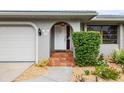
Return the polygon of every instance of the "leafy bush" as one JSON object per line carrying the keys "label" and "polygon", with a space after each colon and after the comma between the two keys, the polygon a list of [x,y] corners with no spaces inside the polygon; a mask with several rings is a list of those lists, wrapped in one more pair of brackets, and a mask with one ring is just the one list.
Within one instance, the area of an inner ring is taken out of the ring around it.
{"label": "leafy bush", "polygon": [[42,59],[38,61],[38,65],[37,63],[36,66],[41,67],[47,66],[47,65],[49,61],[48,59]]}
{"label": "leafy bush", "polygon": [[107,62],[104,60],[97,60],[95,64],[93,65],[96,66],[108,66]]}
{"label": "leafy bush", "polygon": [[120,72],[119,73],[116,69],[108,67],[102,66],[98,66],[97,68],[96,66],[95,75],[96,75],[104,79],[109,80],[109,79],[116,80],[118,79],[120,75],[119,76]]}
{"label": "leafy bush", "polygon": [[105,59],[104,61],[104,55],[103,54],[99,55],[99,56],[96,61],[96,65],[95,63],[94,66],[108,66],[107,62],[106,61]]}
{"label": "leafy bush", "polygon": [[90,73],[90,71],[88,70],[86,70],[84,71],[85,75],[89,75]]}
{"label": "leafy bush", "polygon": [[119,64],[123,64],[124,66],[124,51],[122,50],[114,50],[112,53],[112,55],[113,61]]}
{"label": "leafy bush", "polygon": [[75,49],[75,54],[76,58],[75,60],[77,65],[80,66],[91,66],[95,64],[96,63],[96,59],[99,53],[100,43],[101,39],[100,41],[100,34],[99,32],[95,32],[91,31],[89,32],[73,32],[72,34],[72,38]]}

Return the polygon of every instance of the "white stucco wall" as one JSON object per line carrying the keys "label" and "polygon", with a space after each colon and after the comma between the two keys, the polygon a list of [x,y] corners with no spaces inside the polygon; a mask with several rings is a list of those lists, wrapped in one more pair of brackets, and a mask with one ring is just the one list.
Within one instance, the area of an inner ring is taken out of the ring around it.
{"label": "white stucco wall", "polygon": [[[45,34],[43,32],[41,36],[38,36],[38,58],[40,59],[45,58],[49,58],[50,56],[50,32],[51,28],[55,23],[60,22],[65,22],[69,24],[71,26],[72,26],[74,32],[79,32],[80,30],[80,20],[58,20],[60,19],[56,20],[49,20],[51,19],[43,20],[42,19],[36,20],[24,20],[26,19],[22,20],[17,19],[13,20],[14,19],[10,20],[9,21],[10,22],[19,22],[20,24],[20,21],[30,22],[34,23],[37,27],[38,28],[40,28],[42,30],[47,30],[48,32],[49,33]],[[114,49],[118,49],[119,48],[124,49],[124,24],[120,24],[119,26],[118,33],[118,44],[102,44],[100,47],[100,53],[103,53],[105,55],[109,55]],[[6,20],[6,21],[8,22],[8,20]],[[5,21],[5,20],[1,20],[4,21]]]}
{"label": "white stucco wall", "polygon": [[[65,19],[67,20],[63,20],[55,19],[57,20],[53,19],[55,20],[47,19],[9,19],[11,20],[5,19],[0,19],[1,22],[5,22],[9,23],[7,22],[13,23],[11,22],[16,22],[16,24],[19,23],[19,24],[22,23],[23,25],[23,22],[27,22],[32,23],[37,27],[35,28],[40,28],[42,30],[47,30],[48,32],[49,33],[45,34],[43,32],[41,36],[38,36],[38,44],[37,44],[38,46],[38,55],[35,56],[38,56],[38,59],[47,58],[51,57],[50,56],[50,32],[51,28],[55,23],[60,22],[65,22],[69,24],[71,27],[72,25],[73,31],[77,32],[75,31],[80,31],[80,20],[69,20]],[[38,33],[36,30],[36,34]],[[36,48],[37,50],[37,47],[35,47]]]}
{"label": "white stucco wall", "polygon": [[69,24],[71,25],[69,26],[72,26],[74,32],[80,31],[80,20],[40,20],[38,21],[34,20],[33,23],[35,23],[37,27],[41,29],[42,30],[46,30],[49,32],[47,34],[43,34],[42,32],[42,35],[38,37],[38,58],[40,59],[45,58],[49,58],[50,56],[50,32],[51,28],[55,23],[60,22],[65,22]]}
{"label": "white stucco wall", "polygon": [[120,24],[120,49],[123,49],[124,51],[124,24]]}
{"label": "white stucco wall", "polygon": [[[36,28],[40,28],[42,30],[48,30],[48,33],[47,34],[43,34],[43,32],[41,36],[38,36],[38,58],[40,59],[45,58],[49,58],[50,56],[50,32],[51,28],[55,23],[60,22],[65,22],[69,24],[71,25],[69,26],[72,26],[74,32],[79,32],[80,30],[80,20],[49,20],[51,19],[44,20],[41,19],[37,20],[24,20],[22,21],[21,19],[22,23],[23,21],[28,22],[32,22],[38,27]],[[114,49],[118,49],[119,48],[124,49],[124,24],[120,24],[118,32],[118,44],[102,44],[100,48],[100,53],[103,53],[105,55],[109,55]],[[10,19],[10,23],[11,22],[15,21],[17,22],[19,21],[20,23],[20,20],[12,20],[12,21]]]}
{"label": "white stucco wall", "polygon": [[[48,31],[47,35],[42,34],[42,36],[39,36],[38,39],[39,39],[38,42],[38,48],[39,46],[38,51],[38,56],[39,60],[41,58],[49,58],[50,54],[50,32],[51,28],[55,23],[60,22],[65,22],[71,25],[73,29],[74,32],[76,32],[80,31],[80,20],[40,20],[38,21],[33,21],[33,23],[35,23],[37,27],[41,29],[48,30],[49,32]],[[118,44],[104,44],[100,45],[100,53],[103,53],[105,55],[110,55],[111,53],[114,49],[118,49],[120,48],[124,49],[124,25],[122,24],[121,24],[118,30]]]}
{"label": "white stucco wall", "polygon": [[101,45],[100,46],[100,54],[102,54],[106,55],[106,56],[111,54],[113,50],[114,50],[119,48],[118,44],[103,44]]}
{"label": "white stucco wall", "polygon": [[123,51],[124,49],[124,23],[123,25],[123,37],[122,46]]}

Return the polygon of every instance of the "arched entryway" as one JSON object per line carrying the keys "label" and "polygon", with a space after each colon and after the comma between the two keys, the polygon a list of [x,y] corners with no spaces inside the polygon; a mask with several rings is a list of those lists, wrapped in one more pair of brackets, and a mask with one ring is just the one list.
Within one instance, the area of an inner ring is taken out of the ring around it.
{"label": "arched entryway", "polygon": [[51,51],[59,51],[68,50],[72,50],[72,46],[71,33],[73,30],[72,28],[68,23],[64,22],[58,22],[54,24],[51,29],[50,38],[50,44],[51,42],[50,46],[51,44],[50,48],[51,46]]}
{"label": "arched entryway", "polygon": [[71,33],[73,30],[72,28],[68,23],[64,22],[59,22],[55,23],[51,28],[50,35],[50,50],[51,48],[50,55],[50,60],[48,65],[51,66],[72,66],[76,65],[74,64],[73,49],[71,37]]}

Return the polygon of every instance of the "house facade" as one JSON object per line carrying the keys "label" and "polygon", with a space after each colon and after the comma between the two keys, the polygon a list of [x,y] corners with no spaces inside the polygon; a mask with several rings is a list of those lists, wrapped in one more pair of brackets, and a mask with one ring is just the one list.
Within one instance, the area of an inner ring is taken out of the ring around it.
{"label": "house facade", "polygon": [[101,16],[95,11],[1,11],[0,14],[0,61],[3,62],[13,61],[18,62],[23,62],[27,61],[32,62],[38,62],[39,59],[45,58],[49,58],[52,51],[64,51],[68,50],[70,51],[74,51],[74,49],[71,38],[71,32],[90,31],[99,31],[101,34],[101,39],[102,37],[101,43],[100,52],[106,55],[109,55],[112,51],[114,49],[124,49],[124,16],[115,16],[105,15]]}

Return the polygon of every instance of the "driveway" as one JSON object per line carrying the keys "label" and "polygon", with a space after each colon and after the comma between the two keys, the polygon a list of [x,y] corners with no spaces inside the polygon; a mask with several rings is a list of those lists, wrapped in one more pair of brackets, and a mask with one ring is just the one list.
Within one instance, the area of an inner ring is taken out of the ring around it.
{"label": "driveway", "polygon": [[29,80],[21,81],[24,82],[67,82],[71,80],[72,74],[72,67],[49,67],[48,70],[48,74],[45,76],[40,76],[37,78]]}
{"label": "driveway", "polygon": [[25,70],[33,64],[33,62],[17,62],[19,63],[15,62],[11,62],[5,63],[6,62],[2,63],[1,61],[0,66],[0,82],[9,82],[15,80],[15,78],[25,71]]}

